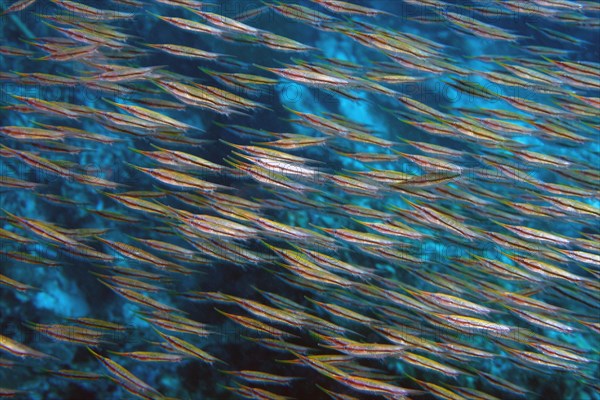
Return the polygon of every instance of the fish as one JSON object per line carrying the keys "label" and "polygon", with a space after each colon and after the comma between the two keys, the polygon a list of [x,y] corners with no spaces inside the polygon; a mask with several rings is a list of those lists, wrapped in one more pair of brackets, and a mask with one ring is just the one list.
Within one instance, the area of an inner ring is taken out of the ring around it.
{"label": "fish", "polygon": [[17,1],[16,1],[4,10],[1,15],[22,11],[34,4],[36,0],[19,0]]}
{"label": "fish", "polygon": [[415,398],[468,399],[597,397],[599,311],[600,285],[598,134],[599,122],[598,4],[584,0],[497,1],[470,5],[440,0],[369,1],[337,0],[214,2],[191,0],[116,0],[102,5],[74,0],[18,0],[2,5],[0,167],[0,284],[4,289],[0,342],[2,374],[11,378],[0,390],[4,397],[187,399],[205,398],[300,399]]}
{"label": "fish", "polygon": [[185,341],[177,337],[165,334],[157,330],[155,330],[158,335],[162,338],[176,351],[188,356],[194,357],[208,363],[213,363],[218,361],[223,362],[201,349],[188,342]]}
{"label": "fish", "polygon": [[27,357],[36,358],[44,358],[50,356],[25,345],[13,339],[3,335],[0,335],[0,349],[13,355],[19,357],[23,358]]}
{"label": "fish", "polygon": [[105,357],[95,352],[90,348],[88,347],[89,352],[98,359],[98,360],[118,381],[145,395],[151,395],[155,396],[160,394],[158,391],[138,378],[122,366],[113,360],[107,357]]}

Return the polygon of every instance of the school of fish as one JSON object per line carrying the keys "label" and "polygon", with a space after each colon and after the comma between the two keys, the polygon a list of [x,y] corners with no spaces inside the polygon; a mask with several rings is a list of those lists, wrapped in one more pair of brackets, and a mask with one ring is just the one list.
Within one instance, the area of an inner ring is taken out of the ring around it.
{"label": "school of fish", "polygon": [[[67,0],[21,0],[5,3],[0,19],[0,69],[1,263],[0,397],[32,399],[360,399],[599,399],[600,271],[599,139],[600,63],[574,60],[598,47],[600,3],[580,0],[493,0],[471,4],[437,0],[359,1],[324,0],[284,1],[109,0],[92,3]],[[70,311],[52,293],[73,293],[84,312]],[[59,304],[35,310],[43,301]],[[333,40],[336,51],[323,50]]]}

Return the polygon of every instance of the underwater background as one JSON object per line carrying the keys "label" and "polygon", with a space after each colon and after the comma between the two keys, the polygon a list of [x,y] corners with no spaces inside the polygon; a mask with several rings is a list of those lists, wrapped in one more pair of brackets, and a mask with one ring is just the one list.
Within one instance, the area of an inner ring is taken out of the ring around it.
{"label": "underwater background", "polygon": [[600,297],[599,165],[600,47],[599,2],[562,0],[444,2],[436,0],[274,1],[111,0],[80,1],[0,1],[0,131],[0,397],[49,400],[170,399],[235,399],[600,399],[599,369]]}

